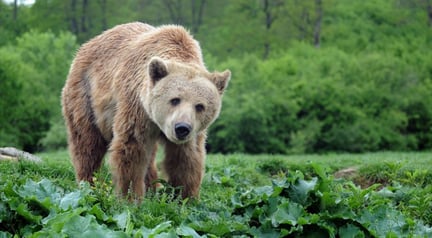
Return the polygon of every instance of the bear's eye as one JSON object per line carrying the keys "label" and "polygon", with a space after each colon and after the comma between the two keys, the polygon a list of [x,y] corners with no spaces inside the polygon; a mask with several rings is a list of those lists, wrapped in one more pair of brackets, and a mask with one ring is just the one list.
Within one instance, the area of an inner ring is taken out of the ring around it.
{"label": "bear's eye", "polygon": [[203,104],[199,104],[195,105],[195,108],[197,112],[201,112],[205,110],[205,108]]}
{"label": "bear's eye", "polygon": [[170,104],[173,106],[176,106],[180,104],[181,100],[180,98],[174,98],[170,100]]}

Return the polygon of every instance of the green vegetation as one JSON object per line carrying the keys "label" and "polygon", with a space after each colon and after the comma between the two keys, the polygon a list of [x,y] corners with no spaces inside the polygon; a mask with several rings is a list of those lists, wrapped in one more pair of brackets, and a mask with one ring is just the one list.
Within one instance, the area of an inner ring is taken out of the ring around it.
{"label": "green vegetation", "polygon": [[176,0],[152,1],[133,0],[125,2],[110,0],[92,1],[78,0],[39,0],[32,6],[0,4],[0,146],[15,146],[30,151],[64,148],[66,144],[63,121],[60,114],[59,95],[74,53],[79,45],[108,28],[124,22],[141,21],[156,25],[171,23],[186,25],[201,43],[206,63],[210,69],[232,69],[233,78],[227,91],[221,116],[209,133],[209,142],[212,153],[271,153],[362,152],[386,150],[408,151],[413,150],[427,150],[432,148],[432,75],[432,52],[428,50],[432,41],[432,6],[430,1],[416,0],[323,1],[319,0],[261,0],[257,1],[201,0],[188,1]]}
{"label": "green vegetation", "polygon": [[[431,153],[378,153],[358,155],[342,154],[298,156],[258,155],[254,156],[238,154],[228,156],[218,155],[209,156],[199,201],[183,201],[174,196],[170,187],[161,188],[157,192],[147,194],[142,203],[132,204],[118,199],[114,194],[108,169],[104,167],[97,175],[94,186],[86,184],[76,185],[72,168],[65,151],[41,154],[44,162],[39,165],[23,161],[0,163],[0,237],[96,237],[263,237],[430,237],[432,233],[432,185]],[[335,178],[334,172],[353,167],[357,168],[356,172],[345,178]],[[370,186],[371,182],[381,182]]]}
{"label": "green vegetation", "polygon": [[[69,68],[70,61],[77,47],[75,36],[70,33],[63,33],[56,35],[50,32],[43,33],[31,31],[20,36],[13,45],[7,45],[0,48],[0,73],[0,92],[1,96],[0,103],[0,146],[16,146],[28,151],[33,151],[38,148],[40,142],[49,140],[47,133],[48,129],[57,130],[56,125],[64,122],[61,116],[60,97],[60,91],[64,84]],[[57,141],[62,142],[61,146],[65,146],[66,133],[61,137],[56,138]],[[65,131],[63,126],[60,131]],[[56,143],[51,141],[50,145]]]}
{"label": "green vegetation", "polygon": [[[432,237],[432,172],[431,161],[432,137],[432,65],[432,2],[423,0],[371,0],[367,1],[315,0],[190,0],[135,0],[127,1],[105,0],[37,0],[33,6],[0,3],[0,146],[14,146],[30,152],[61,149],[57,152],[43,152],[44,162],[39,164],[24,162],[0,162],[0,237],[295,237]],[[232,69],[233,78],[225,95],[222,114],[209,131],[209,149],[215,153],[235,153],[230,155],[215,154],[208,156],[200,201],[181,201],[168,185],[148,194],[141,203],[132,204],[120,199],[114,194],[109,170],[105,165],[97,175],[93,186],[75,183],[75,176],[66,151],[66,137],[60,106],[60,94],[73,56],[80,44],[115,25],[138,20],[154,25],[175,23],[185,25],[201,44],[207,66],[212,70]],[[382,151],[425,151],[367,153]],[[321,155],[297,155],[306,153],[321,153]]]}
{"label": "green vegetation", "polygon": [[428,67],[421,69],[411,65],[403,59],[394,57],[391,53],[356,53],[356,58],[340,49],[327,47],[317,50],[308,45],[298,44],[290,51],[268,60],[262,60],[254,56],[246,56],[241,59],[232,59],[223,64],[220,68],[231,67],[237,77],[231,82],[220,118],[211,129],[209,140],[215,151],[227,153],[237,152],[260,153],[305,153],[331,151],[361,152],[383,150],[424,150],[432,147],[432,111],[429,105],[432,99],[432,83]]}

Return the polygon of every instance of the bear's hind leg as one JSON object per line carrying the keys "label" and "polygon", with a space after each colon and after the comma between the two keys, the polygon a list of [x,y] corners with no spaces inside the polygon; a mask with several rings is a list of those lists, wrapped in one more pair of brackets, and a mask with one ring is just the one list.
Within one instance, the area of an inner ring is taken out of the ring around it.
{"label": "bear's hind leg", "polygon": [[75,169],[77,181],[87,181],[92,182],[94,172],[100,168],[105,154],[107,150],[108,143],[104,138],[98,127],[94,124],[95,116],[92,108],[90,92],[90,85],[88,77],[83,77],[84,72],[80,71],[87,66],[80,64],[80,61],[75,61],[72,66],[70,74],[62,93],[62,106],[63,114],[68,132],[68,142],[71,159]]}
{"label": "bear's hind leg", "polygon": [[91,183],[93,178],[94,172],[98,170],[102,164],[103,158],[107,150],[107,143],[96,126],[89,121],[84,120],[78,125],[74,125],[71,121],[67,121],[69,134],[69,149],[71,154],[71,158],[75,169],[77,182],[82,181],[87,181]]}
{"label": "bear's hind leg", "polygon": [[72,155],[72,159],[73,163],[76,173],[76,177],[77,181],[87,181],[91,183],[93,178],[94,173],[100,168],[105,154],[107,150],[107,144],[102,136],[97,136],[95,132],[92,132],[92,136],[88,130],[85,135],[79,136],[78,143],[70,143],[70,148]]}

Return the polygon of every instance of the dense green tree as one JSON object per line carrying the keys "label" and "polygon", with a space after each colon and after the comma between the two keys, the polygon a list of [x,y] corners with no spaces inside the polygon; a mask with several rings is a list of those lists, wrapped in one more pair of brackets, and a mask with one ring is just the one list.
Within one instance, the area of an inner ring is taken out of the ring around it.
{"label": "dense green tree", "polygon": [[0,0],[0,46],[7,44],[9,42],[14,40],[16,36],[21,34],[25,32],[29,29],[27,24],[27,20],[28,12],[30,11],[29,7],[25,6],[20,6],[20,7],[12,5],[7,4]]}
{"label": "dense green tree", "polygon": [[[270,60],[263,61],[251,56],[228,61],[219,67],[231,66],[235,78],[225,96],[224,108],[219,119],[211,129],[209,142],[214,151],[225,152],[276,153],[304,153],[330,151],[341,151],[358,152],[382,150],[413,150],[430,148],[432,129],[431,108],[426,106],[432,103],[429,66],[421,67],[407,63],[412,59],[395,57],[390,53],[381,52],[356,54],[356,57],[336,48],[326,48],[318,51],[310,45],[298,44],[290,51]],[[424,57],[432,57],[430,53]]]}
{"label": "dense green tree", "polygon": [[76,49],[75,37],[69,33],[64,33],[57,35],[50,33],[40,33],[33,31],[22,35],[15,44],[11,44],[0,48],[0,52],[2,79],[2,86],[8,86],[2,90],[0,104],[6,108],[2,114],[2,120],[8,122],[6,128],[12,128],[13,136],[8,138],[15,138],[10,141],[5,139],[0,140],[1,145],[13,145],[21,147],[29,151],[33,151],[38,149],[39,140],[43,138],[49,128],[51,120],[60,119],[60,92],[65,80],[73,53]]}
{"label": "dense green tree", "polygon": [[13,145],[17,144],[16,134],[19,132],[13,127],[13,119],[15,115],[15,108],[18,104],[18,100],[16,96],[20,93],[21,88],[19,84],[15,81],[15,73],[17,73],[10,70],[10,65],[5,62],[4,59],[0,59],[0,94],[1,98],[0,103],[0,144],[5,145],[6,142]]}

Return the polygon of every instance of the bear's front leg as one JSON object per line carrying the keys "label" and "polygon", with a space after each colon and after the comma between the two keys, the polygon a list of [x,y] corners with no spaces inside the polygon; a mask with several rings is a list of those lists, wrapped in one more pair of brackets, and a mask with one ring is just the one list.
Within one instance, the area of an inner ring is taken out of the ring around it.
{"label": "bear's front leg", "polygon": [[204,173],[205,151],[205,134],[202,135],[198,135],[196,139],[190,141],[184,144],[175,144],[169,141],[166,141],[165,146],[165,158],[163,162],[163,166],[168,178],[168,183],[175,187],[182,187],[182,198],[199,198],[199,193],[200,187]]}
{"label": "bear's front leg", "polygon": [[110,149],[111,153],[111,158],[110,160],[114,182],[118,193],[125,197],[131,192],[132,198],[139,200],[145,193],[145,179],[153,151],[154,146],[150,146],[147,149],[130,136],[127,141],[116,137],[113,141]]}

